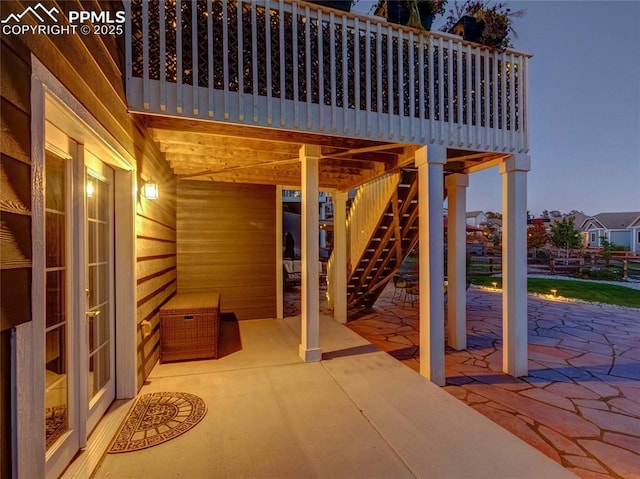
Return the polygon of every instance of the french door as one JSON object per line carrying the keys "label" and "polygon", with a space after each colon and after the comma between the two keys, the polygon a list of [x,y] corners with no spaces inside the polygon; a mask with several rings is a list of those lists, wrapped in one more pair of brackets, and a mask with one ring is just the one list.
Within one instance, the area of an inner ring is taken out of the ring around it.
{"label": "french door", "polygon": [[86,357],[83,358],[87,382],[88,406],[87,431],[91,431],[114,399],[115,395],[115,386],[114,375],[115,369],[114,272],[114,227],[113,170],[90,153],[85,151],[86,214],[84,219],[86,231],[86,260],[84,265],[86,273],[85,291],[86,301],[85,315],[87,330]]}
{"label": "french door", "polygon": [[97,157],[52,125],[47,123],[47,145],[44,168],[45,192],[45,323],[45,432],[47,476],[57,477],[84,444],[88,435],[115,398],[114,220],[114,171]]}

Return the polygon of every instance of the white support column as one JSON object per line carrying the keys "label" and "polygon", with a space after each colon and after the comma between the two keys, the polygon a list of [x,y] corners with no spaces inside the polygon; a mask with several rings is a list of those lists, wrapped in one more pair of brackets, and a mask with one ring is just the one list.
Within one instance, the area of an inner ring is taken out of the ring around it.
{"label": "white support column", "polygon": [[284,300],[283,275],[283,266],[282,262],[283,258],[283,219],[282,196],[282,186],[276,186],[276,196],[275,201],[276,217],[275,219],[276,229],[275,233],[276,237],[276,293],[276,316],[279,320],[284,317],[284,310],[283,306]]}
{"label": "white support column", "polygon": [[527,173],[530,168],[530,159],[528,155],[514,155],[500,163],[500,172],[502,176],[503,198],[503,311],[503,372],[515,377],[528,375],[527,332],[527,264],[526,260],[527,248],[526,226],[527,214]]}
{"label": "white support column", "polygon": [[332,283],[332,294],[334,305],[334,319],[341,323],[347,323],[347,242],[346,219],[346,208],[347,192],[336,191],[332,193],[334,206],[334,238],[333,251],[334,259],[333,266],[335,274]]}
{"label": "white support column", "polygon": [[443,203],[444,191],[443,166],[446,162],[446,148],[440,145],[431,145],[418,149],[415,154],[415,162],[418,169],[418,186],[420,194],[419,205],[419,254],[420,260],[419,275],[420,283],[419,290],[420,300],[419,304],[420,324],[420,373],[439,386],[445,386],[444,340],[444,297],[443,293],[444,275],[444,248]]}
{"label": "white support column", "polygon": [[321,350],[319,346],[319,272],[318,268],[319,256],[319,249],[318,232],[319,226],[318,215],[319,171],[318,167],[321,151],[319,146],[305,145],[300,148],[301,172],[301,210],[302,214],[301,237],[302,274],[301,311],[301,343],[299,349],[299,355],[306,362],[320,361],[321,357]]}
{"label": "white support column", "polygon": [[[323,228],[319,232],[319,239],[320,247],[322,248],[326,248],[326,232]],[[326,203],[323,202],[319,204],[319,219],[321,220],[325,220],[326,218]]]}
{"label": "white support column", "polygon": [[447,320],[447,344],[457,350],[463,350],[467,348],[466,333],[466,189],[468,185],[468,176],[464,174],[452,174],[445,179],[448,197],[447,272],[448,280],[447,293],[448,297]]}

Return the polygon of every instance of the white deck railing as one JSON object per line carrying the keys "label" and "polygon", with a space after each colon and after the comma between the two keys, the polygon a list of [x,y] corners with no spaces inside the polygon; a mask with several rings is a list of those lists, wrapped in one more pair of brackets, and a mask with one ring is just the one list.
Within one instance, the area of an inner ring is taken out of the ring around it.
{"label": "white deck railing", "polygon": [[419,144],[439,143],[454,147],[492,151],[523,152],[528,150],[527,117],[527,55],[510,50],[503,53],[463,41],[459,37],[433,32],[428,33],[389,23],[380,18],[340,12],[304,2],[279,0],[169,0],[154,2],[134,0],[125,4],[127,11],[126,79],[128,103],[133,111],[355,137]]}
{"label": "white deck railing", "polygon": [[[347,262],[352,268],[356,268],[375,229],[380,221],[392,195],[397,188],[401,177],[401,173],[391,173],[370,181],[359,188],[349,210],[346,221],[347,253]],[[333,308],[333,299],[331,295],[333,282],[335,278],[334,254],[332,254],[327,264],[327,297],[329,306]]]}

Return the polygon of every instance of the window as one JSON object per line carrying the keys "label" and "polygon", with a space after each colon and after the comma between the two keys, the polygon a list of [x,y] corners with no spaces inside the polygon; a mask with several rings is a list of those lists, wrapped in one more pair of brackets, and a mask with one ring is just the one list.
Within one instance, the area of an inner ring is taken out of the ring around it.
{"label": "window", "polygon": [[49,449],[69,429],[68,410],[67,343],[67,322],[68,318],[67,299],[68,282],[67,253],[66,249],[68,212],[67,207],[67,161],[47,151],[45,165],[46,191],[45,195],[46,265],[46,305],[45,370],[46,386],[45,390],[46,448]]}
{"label": "window", "polygon": [[591,243],[594,243],[596,241],[596,237],[595,233],[591,233]]}

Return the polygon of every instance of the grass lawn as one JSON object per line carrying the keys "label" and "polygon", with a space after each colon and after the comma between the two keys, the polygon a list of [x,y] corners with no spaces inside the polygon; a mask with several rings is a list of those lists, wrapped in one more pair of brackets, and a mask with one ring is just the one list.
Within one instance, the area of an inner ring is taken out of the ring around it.
{"label": "grass lawn", "polygon": [[[597,281],[587,282],[568,280],[562,280],[538,278],[528,278],[528,293],[550,294],[550,289],[557,289],[558,296],[592,302],[596,302],[631,307],[640,308],[640,291],[633,289],[621,286],[599,283]],[[483,276],[470,276],[472,284],[491,287],[493,282],[497,282],[497,287],[502,288],[502,278]]]}

